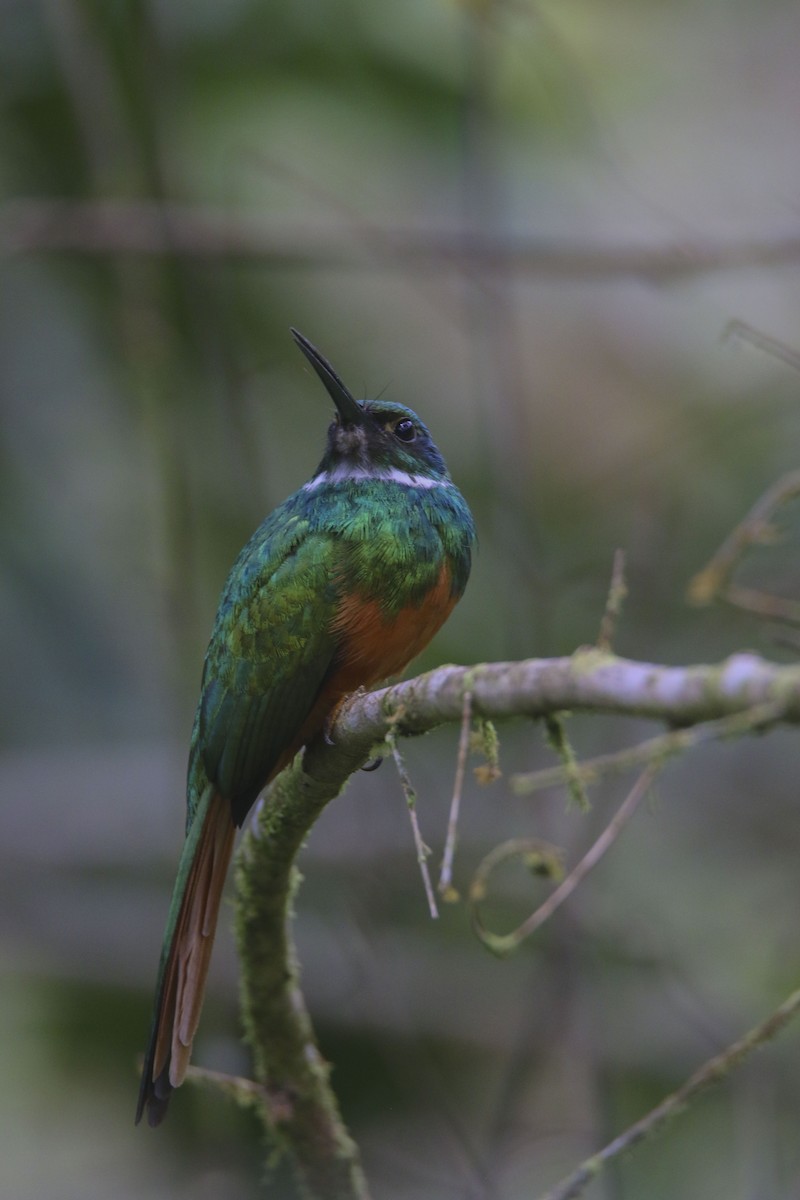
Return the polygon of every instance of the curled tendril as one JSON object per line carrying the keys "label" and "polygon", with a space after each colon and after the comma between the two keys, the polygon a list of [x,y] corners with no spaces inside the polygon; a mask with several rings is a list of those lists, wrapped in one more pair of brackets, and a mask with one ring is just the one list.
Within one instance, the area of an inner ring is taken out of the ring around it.
{"label": "curled tendril", "polygon": [[482,918],[481,907],[488,894],[490,879],[497,867],[518,859],[534,876],[558,883],[564,878],[563,852],[558,848],[540,839],[530,838],[515,838],[497,845],[483,859],[476,870],[470,885],[468,898],[473,929],[485,946],[498,957],[504,957],[512,953],[526,936],[527,920],[508,934],[499,934],[488,929]]}

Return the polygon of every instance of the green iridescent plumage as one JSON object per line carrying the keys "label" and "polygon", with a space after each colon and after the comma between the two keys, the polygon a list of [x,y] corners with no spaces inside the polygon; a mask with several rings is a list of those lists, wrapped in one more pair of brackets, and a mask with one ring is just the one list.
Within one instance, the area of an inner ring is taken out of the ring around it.
{"label": "green iridescent plumage", "polygon": [[[434,585],[443,561],[452,563],[452,595],[460,596],[467,582],[474,531],[471,515],[420,419],[404,406],[382,402],[364,406],[378,424],[411,419],[427,444],[422,455],[412,455],[407,447],[381,446],[382,458],[372,469],[402,473],[421,481],[417,486],[377,475],[346,478],[347,458],[330,446],[311,480],[269,515],[240,553],[223,591],[206,659],[190,757],[188,829],[196,805],[209,778],[233,802],[236,821],[240,824],[286,745],[292,741],[334,660],[337,643],[330,626],[342,596],[354,593],[378,599],[388,618],[406,606],[421,602]],[[332,443],[340,426],[334,422],[329,437]]]}

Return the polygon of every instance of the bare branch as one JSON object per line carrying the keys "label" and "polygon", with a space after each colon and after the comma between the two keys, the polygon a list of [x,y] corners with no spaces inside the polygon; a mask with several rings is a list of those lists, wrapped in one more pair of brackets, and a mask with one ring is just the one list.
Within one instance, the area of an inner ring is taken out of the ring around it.
{"label": "bare branch", "polygon": [[[473,927],[481,940],[495,955],[505,956],[514,952],[519,945],[543,925],[568,898],[614,843],[648,791],[658,773],[659,765],[651,763],[644,770],[612,819],[584,856],[540,906],[514,930],[502,936],[486,929],[481,916],[480,905],[487,893],[489,876],[500,860],[496,856],[496,851],[491,852],[477,868],[470,891],[471,911]],[[508,853],[504,858],[513,857]]]}
{"label": "bare branch", "polygon": [[797,622],[800,605],[793,601],[738,587],[731,584],[731,577],[745,554],[752,546],[774,542],[777,534],[769,522],[777,509],[800,496],[800,471],[793,471],[781,477],[764,492],[747,514],[734,528],[703,569],[691,579],[687,593],[690,602],[699,606],[707,605],[717,598],[723,599],[764,616]]}
{"label": "bare branch", "polygon": [[663,1127],[668,1121],[679,1113],[701,1092],[723,1080],[755,1050],[776,1036],[800,1011],[800,990],[792,993],[769,1017],[724,1051],[706,1062],[676,1091],[598,1153],[585,1161],[580,1167],[546,1194],[541,1200],[575,1200],[608,1163]]}
{"label": "bare branch", "polygon": [[797,370],[800,370],[800,354],[785,343],[762,332],[751,325],[739,319],[734,319],[728,323],[723,332],[723,340],[737,340],[748,343]]}
{"label": "bare branch", "polygon": [[452,871],[457,837],[461,798],[465,775],[466,763],[469,749],[472,707],[472,693],[466,690],[464,697],[457,763],[447,829],[446,839],[438,884],[438,890],[445,899],[453,899],[457,898],[452,885]]}
{"label": "bare branch", "polygon": [[438,911],[427,862],[430,852],[422,837],[416,809],[417,796],[396,743],[396,735],[393,728],[387,738],[404,794],[409,815],[418,863],[422,878],[430,915],[432,919],[438,919]]}
{"label": "bare branch", "polygon": [[[786,723],[800,723],[800,665],[775,665],[753,653],[739,653],[718,664],[676,667],[636,662],[588,648],[567,657],[491,663],[470,667],[444,666],[411,680],[355,698],[343,705],[331,730],[335,745],[327,747],[327,766],[344,782],[335,765],[339,754],[343,754],[342,769],[355,752],[367,757],[370,747],[384,740],[391,723],[396,723],[399,734],[421,734],[443,723],[458,723],[462,717],[464,691],[471,690],[473,714],[494,719],[513,716],[539,717],[564,710],[601,712],[649,718],[684,727],[764,705],[777,705]],[[307,765],[321,757],[323,747],[306,754]]]}
{"label": "bare branch", "polygon": [[724,240],[710,235],[690,242],[596,243],[526,236],[512,237],[452,228],[430,231],[371,227],[368,239],[359,226],[288,227],[254,216],[197,206],[136,201],[81,202],[32,197],[7,201],[0,210],[0,249],[7,254],[66,251],[88,254],[131,254],[188,256],[197,258],[262,260],[289,268],[408,269],[439,272],[446,267],[565,279],[639,278],[658,283],[713,272],[785,265],[800,259],[800,231],[794,229],[769,235]]}
{"label": "bare branch", "polygon": [[769,703],[746,711],[683,729],[673,730],[623,749],[576,763],[569,769],[565,765],[512,776],[509,781],[511,789],[517,794],[526,795],[548,788],[570,783],[576,775],[583,785],[590,785],[606,774],[618,773],[653,762],[663,764],[666,760],[711,740],[722,739],[762,730],[783,719],[783,706]]}
{"label": "bare branch", "polygon": [[607,652],[611,651],[617,624],[627,592],[627,587],[625,579],[625,552],[619,548],[614,553],[611,579],[605,608],[600,627],[597,643],[599,649]]}

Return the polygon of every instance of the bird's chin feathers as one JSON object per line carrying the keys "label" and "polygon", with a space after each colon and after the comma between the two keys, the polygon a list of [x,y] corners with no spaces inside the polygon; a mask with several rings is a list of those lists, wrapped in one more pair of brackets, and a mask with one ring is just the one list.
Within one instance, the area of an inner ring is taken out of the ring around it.
{"label": "bird's chin feathers", "polygon": [[367,466],[369,461],[369,450],[367,430],[363,426],[351,425],[345,425],[337,422],[332,426],[331,437],[332,446],[336,453],[355,465]]}

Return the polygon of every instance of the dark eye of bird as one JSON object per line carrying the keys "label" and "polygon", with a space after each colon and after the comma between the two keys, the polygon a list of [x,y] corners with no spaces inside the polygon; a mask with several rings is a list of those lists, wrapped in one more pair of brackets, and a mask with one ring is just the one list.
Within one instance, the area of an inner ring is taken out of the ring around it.
{"label": "dark eye of bird", "polygon": [[402,442],[409,442],[413,441],[416,435],[416,429],[412,420],[404,418],[398,421],[394,429],[395,434]]}

